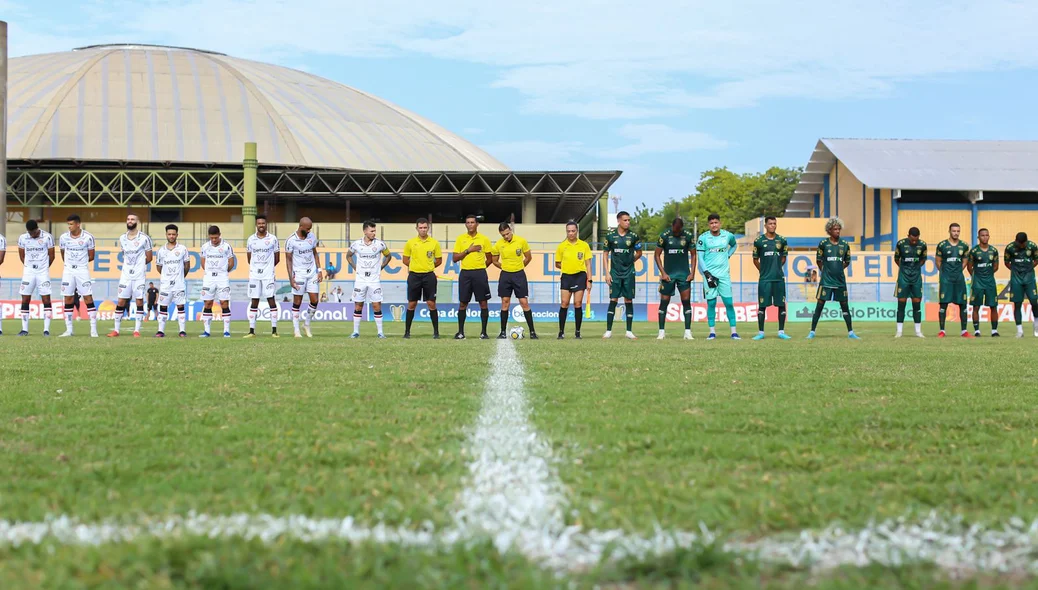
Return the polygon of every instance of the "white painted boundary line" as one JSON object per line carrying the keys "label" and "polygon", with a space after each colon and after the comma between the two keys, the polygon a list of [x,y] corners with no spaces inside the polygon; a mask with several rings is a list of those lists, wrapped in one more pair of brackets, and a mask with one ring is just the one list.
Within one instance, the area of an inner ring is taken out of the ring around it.
{"label": "white painted boundary line", "polygon": [[[469,482],[457,498],[452,527],[438,532],[429,527],[414,529],[382,525],[358,526],[353,519],[316,519],[300,516],[241,515],[219,516],[196,514],[128,525],[115,522],[83,523],[65,516],[38,522],[13,523],[0,520],[0,545],[39,544],[45,542],[93,546],[151,538],[178,538],[189,537],[258,539],[268,543],[284,538],[314,543],[336,540],[435,549],[490,539],[499,551],[516,550],[532,560],[557,571],[583,571],[607,560],[624,558],[643,560],[719,540],[707,529],[696,532],[658,530],[651,536],[632,535],[620,530],[598,531],[566,526],[564,515],[569,505],[563,484],[554,469],[550,444],[531,426],[524,384],[524,372],[512,341],[499,341],[496,369],[488,378],[482,409],[468,443],[473,458],[469,466]],[[898,566],[910,563],[933,563],[953,574],[986,572],[1038,574],[1038,519],[1029,524],[1016,517],[998,530],[932,515],[917,522],[902,518],[849,531],[834,526],[819,532],[804,531],[798,535],[778,535],[750,542],[731,540],[722,543],[726,551],[760,559],[764,562],[818,570],[874,564]]]}

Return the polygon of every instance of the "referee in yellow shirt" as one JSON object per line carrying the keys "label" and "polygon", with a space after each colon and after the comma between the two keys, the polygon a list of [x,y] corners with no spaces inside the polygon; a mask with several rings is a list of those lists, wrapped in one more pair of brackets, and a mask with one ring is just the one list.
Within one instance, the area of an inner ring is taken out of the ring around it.
{"label": "referee in yellow shirt", "polygon": [[501,270],[498,286],[498,295],[501,299],[501,329],[498,339],[505,339],[509,317],[510,301],[513,295],[518,298],[529,328],[531,340],[538,338],[534,328],[532,312],[528,304],[529,288],[525,268],[533,260],[528,242],[522,237],[515,235],[509,222],[502,222],[499,226],[500,239],[495,243],[492,250],[493,264]]}
{"label": "referee in yellow shirt", "polygon": [[476,216],[470,214],[464,219],[467,233],[462,235],[456,240],[452,258],[454,262],[461,261],[461,269],[459,275],[459,303],[458,318],[459,330],[455,337],[456,341],[465,339],[464,328],[468,304],[474,297],[479,304],[482,327],[480,339],[488,340],[487,327],[489,317],[488,302],[491,296],[488,277],[486,269],[492,262],[491,244],[488,238],[478,232],[479,223]]}
{"label": "referee in yellow shirt", "polygon": [[561,281],[561,306],[559,312],[559,330],[558,339],[563,339],[567,314],[571,296],[574,301],[575,325],[575,338],[580,339],[583,310],[582,306],[584,290],[591,290],[592,282],[591,251],[589,245],[585,241],[578,239],[578,224],[574,221],[569,221],[566,226],[567,239],[558,246],[555,256],[555,267],[562,270]]}
{"label": "referee in yellow shirt", "polygon": [[438,340],[438,312],[435,304],[437,285],[436,270],[443,261],[441,245],[437,240],[429,235],[429,221],[425,218],[419,218],[416,222],[417,237],[409,239],[405,245],[402,258],[404,264],[409,270],[407,280],[407,300],[408,300],[404,338],[410,338],[410,332],[419,298],[424,300],[428,307],[433,329],[433,338]]}

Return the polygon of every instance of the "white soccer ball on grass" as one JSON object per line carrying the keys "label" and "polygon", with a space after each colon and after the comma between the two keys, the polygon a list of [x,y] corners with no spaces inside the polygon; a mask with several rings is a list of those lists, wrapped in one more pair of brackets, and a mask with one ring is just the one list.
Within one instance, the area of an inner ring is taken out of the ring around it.
{"label": "white soccer ball on grass", "polygon": [[524,328],[517,326],[510,329],[509,335],[512,340],[519,340],[525,338],[525,333]]}

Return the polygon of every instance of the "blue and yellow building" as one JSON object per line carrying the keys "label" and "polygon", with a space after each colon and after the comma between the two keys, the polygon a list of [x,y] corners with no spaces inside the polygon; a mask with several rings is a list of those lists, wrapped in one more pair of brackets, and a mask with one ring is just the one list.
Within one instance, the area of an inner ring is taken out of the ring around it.
{"label": "blue and yellow building", "polygon": [[933,244],[947,237],[949,223],[959,223],[963,239],[975,244],[977,229],[988,228],[993,244],[1007,244],[1020,230],[1038,238],[1038,141],[957,141],[931,140],[821,139],[816,145],[784,217],[782,234],[790,237],[792,246],[808,247],[824,238],[825,219],[836,215],[844,221],[843,236],[862,251],[889,251],[912,225],[920,228],[923,239]]}

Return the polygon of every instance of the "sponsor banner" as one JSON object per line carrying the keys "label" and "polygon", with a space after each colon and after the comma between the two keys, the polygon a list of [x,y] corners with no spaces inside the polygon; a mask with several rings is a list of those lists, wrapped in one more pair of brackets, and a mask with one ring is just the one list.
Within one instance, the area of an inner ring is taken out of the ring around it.
{"label": "sponsor banner", "polygon": [[[17,300],[2,300],[0,304],[0,319],[12,319],[21,317],[21,302]],[[95,300],[98,320],[111,320],[115,318],[116,301]],[[42,319],[46,310],[42,302],[33,300],[30,304],[30,319]],[[52,304],[59,309],[59,313],[63,313],[64,300],[59,293],[52,296]],[[78,316],[85,318],[87,313],[85,304],[81,299]],[[131,302],[131,313],[135,312],[136,306]]]}
{"label": "sponsor banner", "polygon": [[[897,302],[866,302],[850,301],[849,308],[853,322],[896,322]],[[811,322],[816,305],[815,301],[791,304],[787,309],[787,322]],[[842,311],[838,302],[827,302],[821,317],[819,321],[843,321]],[[914,323],[911,302],[907,303],[905,321],[908,323]],[[923,306],[921,310],[924,322],[928,314],[927,307]]]}
{"label": "sponsor banner", "polygon": [[[891,253],[852,253],[852,264],[846,269],[848,283],[891,283],[896,281],[898,270]],[[119,278],[122,265],[122,252],[117,248],[99,248],[90,267],[91,277],[99,280]],[[533,250],[532,260],[526,270],[529,281],[559,281],[559,272],[555,267],[555,252],[547,250]],[[347,250],[342,248],[327,249],[318,247],[320,267],[335,274],[335,280],[352,280],[355,274],[349,270],[346,255]],[[734,282],[755,283],[759,275],[753,264],[751,250],[742,249],[730,258],[730,274]],[[803,283],[808,269],[815,265],[815,253],[811,252],[791,252],[783,269],[790,284]],[[645,255],[634,264],[635,275],[639,282],[657,282],[659,278],[651,252],[646,251]],[[381,280],[406,280],[407,270],[402,263],[402,252],[393,251],[389,265],[382,271]],[[460,262],[452,262],[449,251],[453,244],[443,244],[445,262],[436,272],[442,280],[455,280],[460,270]],[[22,270],[15,248],[9,247],[9,254],[0,268],[0,277],[12,278],[21,276]],[[244,248],[235,248],[235,265],[230,274],[231,280],[248,280],[247,256]],[[198,248],[189,247],[191,265],[187,279],[200,279],[201,256]],[[602,280],[604,265],[601,251],[592,253],[593,279]],[[926,279],[935,280],[938,273],[931,255],[921,272]],[[50,276],[55,279],[62,276],[63,268],[60,252],[50,270]],[[277,281],[287,281],[284,252],[276,271]],[[148,266],[146,279],[158,281],[158,274],[153,263]],[[1008,269],[1002,265],[996,275],[1002,282],[1008,280]],[[500,272],[495,266],[487,270],[491,280],[496,280]],[[487,235],[493,241],[497,236]]]}
{"label": "sponsor banner", "polygon": [[[1000,302],[997,307],[998,321],[1006,323],[1014,323],[1014,306],[1011,302],[1004,303]],[[926,303],[924,307],[926,316],[935,319],[939,317],[940,303]],[[1022,306],[1022,321],[1026,323],[1033,322],[1034,316],[1033,310],[1028,302],[1024,302]],[[956,305],[950,305],[947,320],[950,325],[957,325],[958,319],[958,310]],[[982,325],[990,321],[990,308],[982,305],[979,309],[979,315]],[[967,305],[968,316],[972,321],[973,305]]]}
{"label": "sponsor banner", "polygon": [[[736,316],[737,323],[746,322],[756,322],[759,307],[757,303],[751,303],[735,302],[733,306]],[[681,303],[672,299],[667,308],[666,321],[671,322],[684,322],[684,317]],[[707,323],[707,303],[692,303],[692,323]],[[727,310],[718,300],[716,317],[718,323],[728,323]],[[646,305],[648,316],[654,320],[658,318],[659,306],[658,302]],[[777,321],[777,308],[771,307],[766,312],[766,321]]]}
{"label": "sponsor banner", "polygon": [[[354,303],[326,303],[320,303],[313,321],[353,321]],[[558,321],[559,307],[551,304],[530,304],[535,321]],[[384,322],[403,322],[406,318],[406,304],[393,304],[383,303]],[[608,304],[593,304],[584,308],[584,321],[605,321],[608,310]],[[437,312],[441,321],[457,321],[459,310],[457,304],[437,305]],[[231,302],[232,320],[247,320],[248,302]],[[430,309],[421,301],[415,311],[415,322],[431,322]],[[278,321],[291,320],[291,303],[279,302]],[[521,305],[515,304],[509,310],[511,321],[518,322],[526,322]],[[480,321],[480,307],[473,302],[466,310],[466,316],[468,320]],[[634,304],[634,321],[646,321],[647,317],[645,304]],[[258,317],[260,321],[269,321],[271,311],[266,302],[261,300]],[[501,307],[491,304],[489,310],[490,320],[496,322],[500,320]],[[622,303],[615,310],[617,321],[624,321],[625,307]],[[364,311],[364,321],[373,321],[370,305],[366,305]],[[574,312],[571,306],[567,317],[572,319]],[[303,309],[309,304],[304,298]]]}

